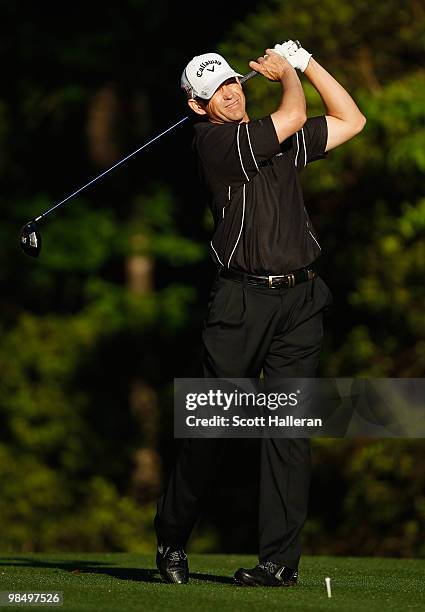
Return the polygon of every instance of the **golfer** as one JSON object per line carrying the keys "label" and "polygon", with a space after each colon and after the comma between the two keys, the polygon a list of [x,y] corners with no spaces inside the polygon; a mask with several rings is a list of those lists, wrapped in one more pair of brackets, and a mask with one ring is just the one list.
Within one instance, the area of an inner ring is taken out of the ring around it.
{"label": "golfer", "polygon": [[[259,119],[250,119],[238,73],[217,53],[208,53],[192,58],[182,74],[182,85],[190,107],[200,120],[195,125],[194,146],[199,158],[202,178],[208,190],[215,225],[210,247],[217,270],[203,327],[204,377],[259,378],[262,370],[264,378],[310,378],[316,375],[323,334],[323,314],[332,302],[331,292],[314,267],[321,252],[320,242],[303,202],[298,173],[310,162],[325,158],[328,151],[344,143],[362,130],[366,120],[349,94],[298,42],[288,41],[265,51],[265,55],[249,63],[250,67],[268,79],[281,84],[281,99],[275,111]],[[301,551],[300,537],[307,515],[310,474],[310,445],[308,439],[261,439],[259,519],[259,563],[253,569],[239,568],[234,577],[237,583],[253,586],[291,586],[296,584]],[[164,492],[158,500],[155,523],[158,539],[157,564],[164,581],[185,584],[190,577],[185,547],[200,511],[202,501],[220,464],[224,446],[223,438],[184,439],[175,467]],[[326,108],[326,115],[307,118],[305,97],[296,69],[302,71],[319,93]]]}

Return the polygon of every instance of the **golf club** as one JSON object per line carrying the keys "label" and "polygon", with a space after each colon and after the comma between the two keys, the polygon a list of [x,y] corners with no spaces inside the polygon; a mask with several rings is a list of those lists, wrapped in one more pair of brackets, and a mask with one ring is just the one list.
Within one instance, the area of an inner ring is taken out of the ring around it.
{"label": "golf club", "polygon": [[[171,131],[189,119],[189,115],[184,117],[128,155],[75,191],[32,220],[26,223],[22,228],[20,232],[20,245],[25,254],[36,258],[40,254],[42,243],[38,223],[48,215],[85,189],[125,162],[157,140],[167,133]],[[247,81],[258,73],[253,70],[240,79],[241,84]]]}

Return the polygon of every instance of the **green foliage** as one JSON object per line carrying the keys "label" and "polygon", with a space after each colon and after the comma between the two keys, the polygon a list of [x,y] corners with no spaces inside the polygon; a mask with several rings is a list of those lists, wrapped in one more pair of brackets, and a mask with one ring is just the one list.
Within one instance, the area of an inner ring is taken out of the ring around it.
{"label": "green foliage", "polygon": [[26,454],[13,452],[1,444],[0,449],[0,476],[2,483],[2,499],[0,503],[0,519],[7,530],[1,529],[0,540],[2,550],[11,552],[72,549],[146,551],[152,550],[155,539],[153,528],[154,504],[140,506],[131,496],[121,494],[109,479],[97,475],[80,479],[78,490],[71,474],[56,467],[49,468],[45,463],[35,460],[36,450]]}
{"label": "green foliage", "polygon": [[[82,356],[94,351],[104,329],[94,326],[84,317],[69,317],[66,323],[63,318],[46,317],[42,319],[25,315],[18,326],[5,336],[0,361],[2,376],[0,387],[0,407],[5,423],[2,433],[3,442],[0,446],[0,478],[2,482],[2,498],[0,506],[0,540],[3,550],[35,550],[71,548],[110,549],[119,550],[142,549],[153,542],[153,505],[141,507],[133,497],[120,491],[114,483],[114,475],[119,475],[118,483],[127,470],[129,446],[135,448],[135,440],[131,441],[128,436],[124,446],[115,453],[113,465],[96,468],[97,474],[91,475],[93,465],[107,454],[108,439],[113,440],[113,430],[92,429],[93,414],[96,410],[95,400],[77,378]],[[115,435],[120,435],[123,422],[131,422],[132,418],[118,405],[103,403],[104,419],[111,410],[111,418],[120,422],[114,425]]]}
{"label": "green foliage", "polygon": [[[63,274],[72,273],[94,273],[100,270],[106,259],[112,257],[118,250],[117,239],[119,235],[117,228],[118,220],[114,218],[112,211],[90,210],[87,202],[81,203],[74,201],[72,207],[63,212],[63,219],[58,223],[52,223],[51,228],[42,234],[43,246],[43,271],[48,274],[59,272]],[[80,223],[82,218],[85,223]]]}
{"label": "green foliage", "polygon": [[331,72],[349,88],[350,92],[365,88],[372,90],[403,77],[407,71],[416,69],[422,65],[425,42],[425,11],[422,3],[415,0],[408,0],[402,3],[392,0],[372,7],[367,0],[359,0],[354,3],[342,3],[337,0],[323,0],[319,5],[313,0],[301,0],[297,2],[270,0],[260,10],[256,9],[245,19],[235,25],[227,38],[220,46],[221,51],[241,69],[246,70],[247,59],[253,59],[264,54],[265,49],[289,39],[299,39],[320,63],[331,68]]}
{"label": "green foliage", "polygon": [[207,253],[206,247],[178,234],[178,228],[173,217],[174,210],[173,203],[173,198],[169,188],[163,185],[157,185],[152,187],[150,195],[141,195],[136,198],[134,208],[134,216],[131,220],[127,231],[134,236],[131,247],[134,253],[143,254],[148,254],[156,259],[164,259],[174,266],[190,263],[197,263],[206,257]]}
{"label": "green foliage", "polygon": [[419,440],[379,440],[374,442],[360,441],[339,441],[322,439],[315,441],[313,452],[314,477],[312,496],[312,517],[307,523],[304,535],[304,550],[322,553],[329,550],[329,538],[332,537],[332,547],[337,554],[350,554],[354,550],[362,556],[424,557],[425,492],[425,471],[422,466],[423,442]]}

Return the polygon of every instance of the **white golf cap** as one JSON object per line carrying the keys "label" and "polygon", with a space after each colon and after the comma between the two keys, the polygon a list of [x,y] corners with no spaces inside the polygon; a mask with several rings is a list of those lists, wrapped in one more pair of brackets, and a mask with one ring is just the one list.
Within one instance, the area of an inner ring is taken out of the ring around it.
{"label": "white golf cap", "polygon": [[197,97],[207,100],[211,98],[219,86],[226,80],[232,77],[241,77],[244,76],[234,71],[225,59],[220,55],[216,53],[207,53],[202,55],[194,57],[187,65],[181,77],[181,87],[185,92],[188,98]]}

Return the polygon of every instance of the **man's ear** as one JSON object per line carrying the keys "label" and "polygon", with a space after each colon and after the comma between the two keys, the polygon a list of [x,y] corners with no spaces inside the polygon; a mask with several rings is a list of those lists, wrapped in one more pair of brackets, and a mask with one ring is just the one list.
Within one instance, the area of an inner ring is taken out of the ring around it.
{"label": "man's ear", "polygon": [[192,111],[199,115],[206,115],[207,113],[204,107],[200,102],[193,98],[190,98],[187,102]]}

